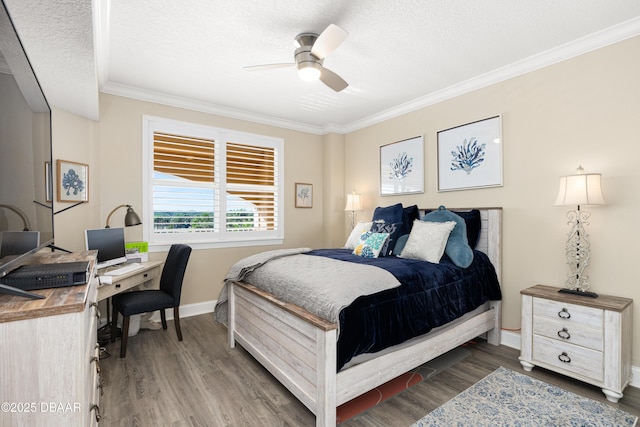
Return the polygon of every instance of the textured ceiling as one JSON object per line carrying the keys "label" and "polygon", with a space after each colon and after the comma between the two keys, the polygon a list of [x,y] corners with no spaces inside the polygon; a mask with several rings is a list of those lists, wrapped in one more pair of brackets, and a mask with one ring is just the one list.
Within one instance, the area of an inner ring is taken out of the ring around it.
{"label": "textured ceiling", "polygon": [[9,13],[41,86],[50,105],[94,120],[98,120],[98,83],[96,77],[97,69],[95,61],[92,4],[86,0],[53,0],[49,1],[29,0],[3,0]]}
{"label": "textured ceiling", "polygon": [[[24,31],[28,51],[34,55],[34,67],[52,105],[96,119],[98,85],[101,91],[319,133],[349,131],[454,94],[498,81],[640,33],[640,0],[483,0],[400,0],[280,0],[274,3],[256,0],[109,0],[94,0],[93,7],[87,0],[4,0],[22,36]],[[319,82],[299,81],[293,67],[254,72],[243,70],[244,66],[293,61],[293,38],[301,32],[320,32],[333,22],[350,33],[346,41],[324,61],[324,66],[339,74],[351,85],[337,94]]]}

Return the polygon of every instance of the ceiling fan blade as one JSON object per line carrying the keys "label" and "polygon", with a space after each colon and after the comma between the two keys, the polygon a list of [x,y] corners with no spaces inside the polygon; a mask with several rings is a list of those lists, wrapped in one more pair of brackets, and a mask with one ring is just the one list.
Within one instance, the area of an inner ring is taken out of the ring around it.
{"label": "ceiling fan blade", "polygon": [[337,48],[347,38],[348,34],[346,31],[334,24],[330,24],[318,37],[312,46],[311,53],[319,59],[323,59]]}
{"label": "ceiling fan blade", "polygon": [[348,87],[348,83],[334,72],[328,69],[323,67],[321,71],[320,80],[329,87],[335,91],[339,92]]}
{"label": "ceiling fan blade", "polygon": [[270,69],[283,68],[296,66],[295,65],[294,63],[277,63],[275,64],[267,64],[243,67],[243,69],[247,70],[248,71],[258,71]]}

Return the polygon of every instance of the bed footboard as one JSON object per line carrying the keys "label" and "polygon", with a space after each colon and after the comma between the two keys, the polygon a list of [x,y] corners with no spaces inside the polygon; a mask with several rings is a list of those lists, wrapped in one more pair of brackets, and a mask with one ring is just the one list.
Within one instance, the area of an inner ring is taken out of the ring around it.
{"label": "bed footboard", "polygon": [[276,299],[271,295],[245,283],[234,283],[229,286],[228,324],[229,342],[230,347],[234,347],[236,340],[315,415],[317,426],[336,426],[336,381],[337,325],[320,318],[293,305],[284,303]]}

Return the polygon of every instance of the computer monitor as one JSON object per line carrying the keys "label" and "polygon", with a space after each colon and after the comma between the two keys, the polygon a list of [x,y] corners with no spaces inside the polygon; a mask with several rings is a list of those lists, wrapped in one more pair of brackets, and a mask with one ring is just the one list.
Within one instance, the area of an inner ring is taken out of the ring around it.
{"label": "computer monitor", "polygon": [[104,228],[100,229],[91,229],[85,230],[85,242],[87,250],[98,250],[97,258],[98,262],[97,268],[100,269],[110,266],[125,263],[126,259],[124,228]]}
{"label": "computer monitor", "polygon": [[0,235],[0,258],[7,256],[24,254],[34,250],[40,245],[40,231],[3,231]]}

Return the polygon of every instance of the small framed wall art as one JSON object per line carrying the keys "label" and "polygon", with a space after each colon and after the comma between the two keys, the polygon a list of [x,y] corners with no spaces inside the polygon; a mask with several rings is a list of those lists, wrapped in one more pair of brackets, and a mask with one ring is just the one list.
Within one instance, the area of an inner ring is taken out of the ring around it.
{"label": "small framed wall art", "polygon": [[306,183],[295,183],[295,208],[313,208],[313,185]]}
{"label": "small framed wall art", "polygon": [[438,174],[438,191],[448,191],[502,186],[502,153],[501,116],[496,116],[437,132]]}
{"label": "small framed wall art", "polygon": [[380,196],[418,193],[424,193],[424,148],[422,136],[417,136],[412,138],[381,146],[380,150]]}
{"label": "small framed wall art", "polygon": [[57,202],[88,202],[88,165],[64,160],[57,160]]}

